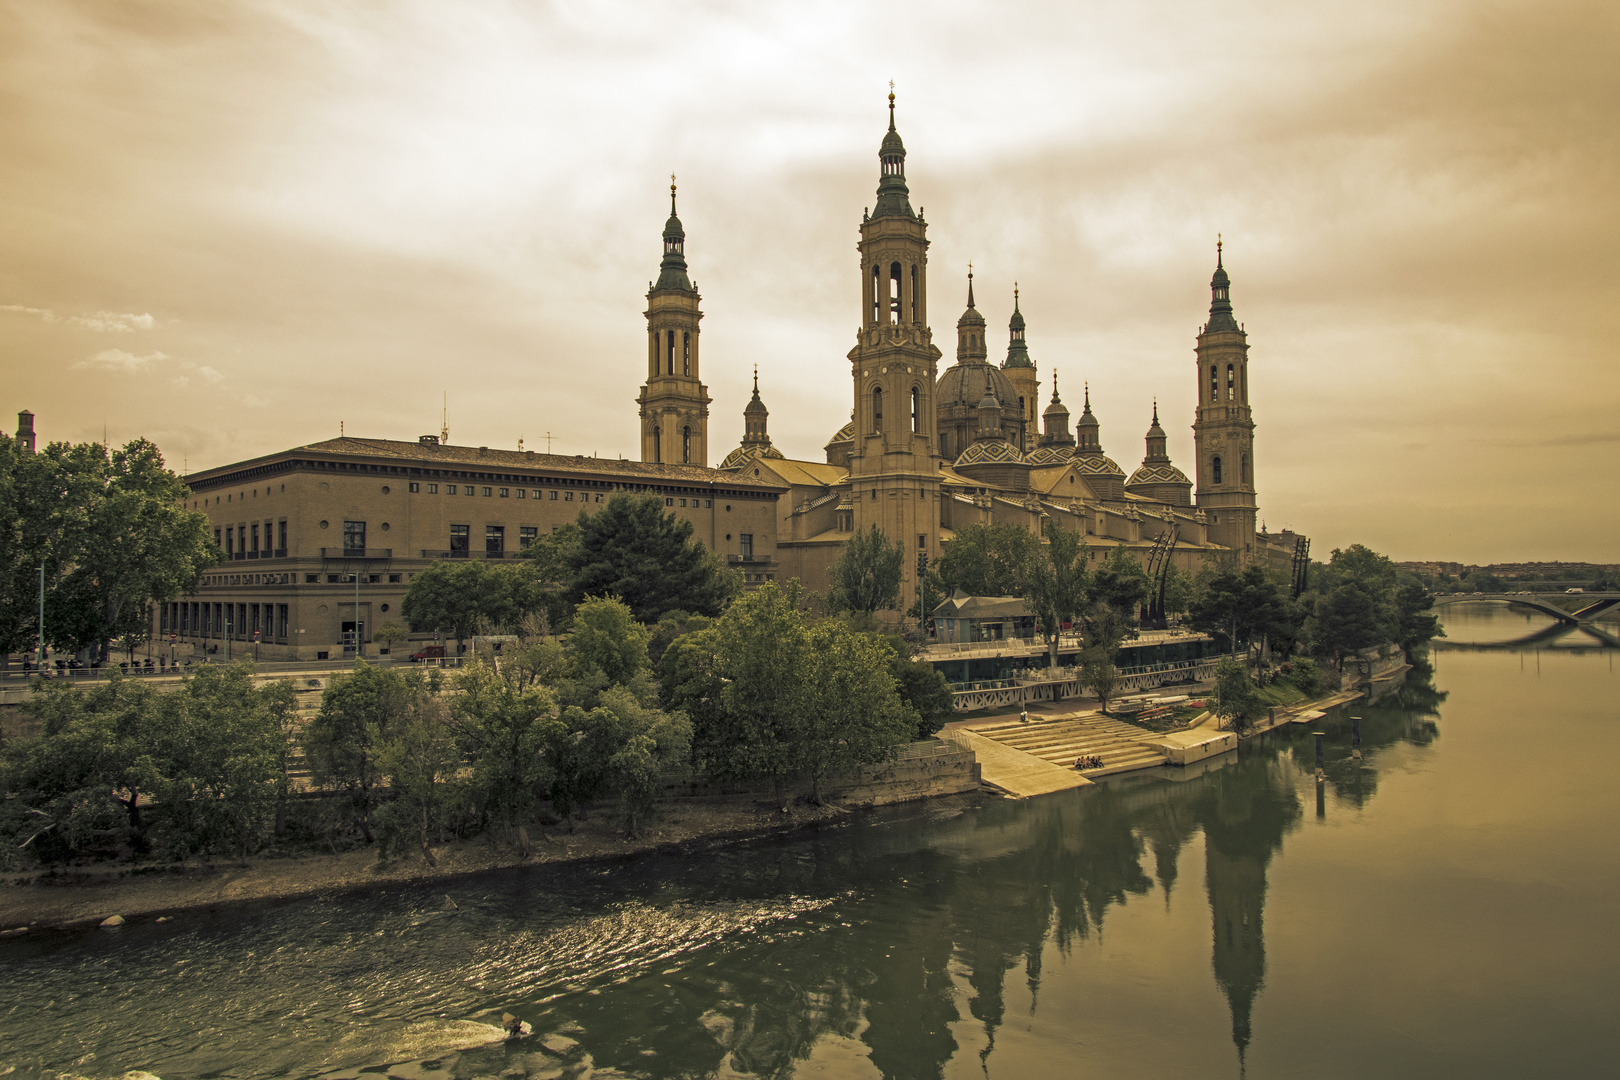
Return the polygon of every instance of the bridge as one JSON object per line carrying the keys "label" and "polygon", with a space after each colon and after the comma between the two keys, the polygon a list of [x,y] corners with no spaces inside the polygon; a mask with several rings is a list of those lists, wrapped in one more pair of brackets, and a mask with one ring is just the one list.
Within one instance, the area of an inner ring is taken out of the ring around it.
{"label": "bridge", "polygon": [[1544,647],[1553,648],[1556,642],[1578,632],[1585,636],[1572,646],[1559,646],[1575,650],[1596,648],[1620,650],[1620,638],[1592,624],[1573,625],[1561,623],[1543,627],[1531,634],[1505,641],[1477,643],[1473,642],[1455,642],[1442,638],[1435,639],[1430,645],[1434,648],[1450,651],[1534,651]]}
{"label": "bridge", "polygon": [[1436,596],[1432,606],[1435,609],[1458,603],[1473,602],[1496,602],[1530,608],[1550,616],[1564,624],[1574,626],[1589,622],[1606,614],[1620,604],[1620,593],[1599,593],[1579,594],[1584,606],[1572,613],[1542,600],[1532,593],[1456,593]]}

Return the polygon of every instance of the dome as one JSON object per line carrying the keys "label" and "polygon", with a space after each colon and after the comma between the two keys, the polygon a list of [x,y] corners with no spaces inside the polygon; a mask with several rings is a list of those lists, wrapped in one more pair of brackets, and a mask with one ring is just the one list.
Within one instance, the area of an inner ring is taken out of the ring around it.
{"label": "dome", "polygon": [[1075,456],[1073,460],[1080,472],[1085,475],[1092,476],[1115,477],[1123,479],[1124,475],[1123,470],[1112,460],[1101,454],[1081,454]]}
{"label": "dome", "polygon": [[832,437],[826,445],[830,447],[854,442],[854,424],[852,420],[839,429]]}
{"label": "dome", "polygon": [[987,376],[994,395],[1004,409],[1019,410],[1019,395],[1006,375],[992,365],[980,363],[959,363],[947,369],[940,377],[935,389],[936,407],[942,411],[953,407],[976,409],[984,396]]}
{"label": "dome", "polygon": [[739,469],[745,466],[750,462],[760,458],[771,459],[783,459],[784,455],[771,446],[740,446],[730,452],[718,468],[723,471]]}
{"label": "dome", "polygon": [[1191,481],[1176,466],[1165,464],[1144,464],[1133,473],[1128,482],[1128,486],[1165,483],[1191,485]]}
{"label": "dome", "polygon": [[984,439],[970,444],[955,461],[955,467],[994,463],[1023,463],[1025,459],[1024,455],[1010,443],[1001,439]]}
{"label": "dome", "polygon": [[1065,445],[1053,445],[1039,447],[1028,454],[1025,458],[1030,465],[1040,467],[1066,464],[1073,460],[1074,454],[1074,447]]}

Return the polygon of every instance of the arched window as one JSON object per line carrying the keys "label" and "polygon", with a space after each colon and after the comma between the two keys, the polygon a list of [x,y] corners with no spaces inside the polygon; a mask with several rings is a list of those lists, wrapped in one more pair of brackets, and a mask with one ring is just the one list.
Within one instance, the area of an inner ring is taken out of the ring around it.
{"label": "arched window", "polygon": [[918,307],[918,273],[917,268],[914,264],[910,269],[910,320],[914,323],[921,322]]}
{"label": "arched window", "polygon": [[920,388],[914,386],[911,390],[911,429],[913,433],[921,433]]}
{"label": "arched window", "polygon": [[1222,459],[1218,456],[1214,456],[1211,461],[1212,471],[1212,482],[1217,485],[1222,483]]}
{"label": "arched window", "polygon": [[673,330],[667,331],[666,342],[666,375],[674,375],[675,345],[675,335]]}
{"label": "arched window", "polygon": [[1240,483],[1249,484],[1249,457],[1247,453],[1240,455]]}
{"label": "arched window", "polygon": [[949,432],[943,431],[939,433],[940,453],[943,458],[950,460],[951,456],[949,450],[950,439]]}
{"label": "arched window", "polygon": [[1219,401],[1219,392],[1218,369],[1215,365],[1211,365],[1210,374],[1209,403],[1213,404]]}
{"label": "arched window", "polygon": [[881,306],[880,269],[875,263],[872,267],[871,296],[871,311],[870,322],[876,325],[881,319]]}
{"label": "arched window", "polygon": [[1235,401],[1235,372],[1234,365],[1228,363],[1226,371],[1226,398],[1229,403]]}
{"label": "arched window", "polygon": [[684,464],[691,464],[691,429],[688,425],[682,428],[682,458]]}
{"label": "arched window", "polygon": [[661,429],[656,426],[653,430],[653,461],[656,463],[662,463],[661,448]]}
{"label": "arched window", "polygon": [[893,262],[890,269],[890,323],[899,323],[902,310],[902,268],[900,262]]}
{"label": "arched window", "polygon": [[690,332],[683,332],[682,341],[683,376],[691,376]]}
{"label": "arched window", "polygon": [[874,433],[880,433],[883,429],[883,392],[880,386],[872,390],[872,429]]}

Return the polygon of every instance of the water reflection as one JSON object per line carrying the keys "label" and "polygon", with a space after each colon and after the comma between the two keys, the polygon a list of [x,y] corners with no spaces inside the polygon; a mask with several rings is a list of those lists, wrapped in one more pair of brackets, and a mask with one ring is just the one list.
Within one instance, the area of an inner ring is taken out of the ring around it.
{"label": "water reflection", "polygon": [[1571,624],[1556,620],[1544,614],[1515,609],[1510,613],[1496,604],[1463,602],[1439,608],[1447,637],[1435,640],[1436,647],[1443,650],[1494,651],[1532,651],[1545,648],[1568,649],[1578,651],[1592,649],[1620,649],[1620,639],[1612,629],[1593,622]]}

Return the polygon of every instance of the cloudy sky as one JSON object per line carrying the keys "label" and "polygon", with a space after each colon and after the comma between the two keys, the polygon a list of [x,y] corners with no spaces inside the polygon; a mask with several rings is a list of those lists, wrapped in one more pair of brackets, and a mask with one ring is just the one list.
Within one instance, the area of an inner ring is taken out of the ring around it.
{"label": "cloudy sky", "polygon": [[1088,381],[1108,453],[1130,470],[1157,396],[1177,462],[1190,466],[1194,335],[1206,313],[1216,233],[1224,234],[1237,316],[1249,327],[1262,518],[1312,534],[1318,554],[1358,540],[1399,558],[1620,560],[1620,7],[1612,3],[1279,0],[933,3],[610,2],[519,0],[0,0],[0,387],[0,412],[33,409],[43,439],[154,438],[176,467],[204,468],[339,434],[408,439],[438,429],[445,394],[455,443],[636,455],[636,396],[644,371],[644,291],[656,273],[670,172],[678,173],[691,272],[703,294],[713,459],[738,441],[751,366],[758,363],[774,441],[791,456],[814,458],[851,408],[847,353],[858,319],[857,225],[874,192],[889,79],[896,81],[912,198],[931,222],[931,323],[948,356],[971,259],[981,311],[1004,327],[1018,281],[1045,397],[1054,368],[1071,405]]}

